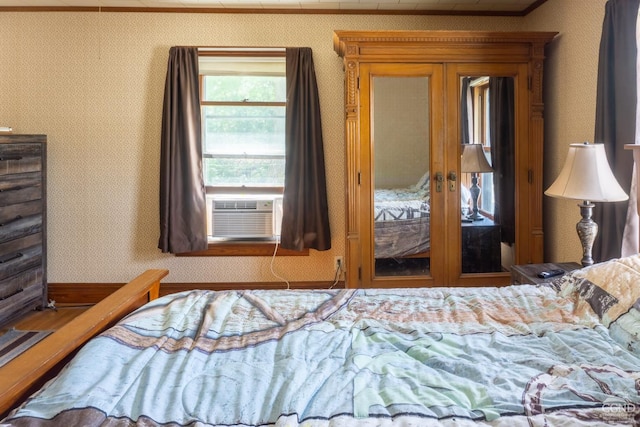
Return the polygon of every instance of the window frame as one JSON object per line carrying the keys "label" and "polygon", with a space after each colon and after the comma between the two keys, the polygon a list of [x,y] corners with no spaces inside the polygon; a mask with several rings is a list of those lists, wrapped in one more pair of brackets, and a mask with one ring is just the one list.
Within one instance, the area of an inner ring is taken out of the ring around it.
{"label": "window frame", "polygon": [[[231,49],[223,49],[199,50],[198,57],[227,57],[250,58],[267,58],[272,57],[285,58],[286,53],[284,49],[279,49],[275,50],[270,48],[260,49],[252,48],[248,50],[241,48],[235,48]],[[286,107],[286,100],[282,102],[228,101],[206,101],[204,91],[205,90],[204,79],[206,75],[199,72],[199,85],[200,107],[202,112],[203,107],[212,106],[238,106],[249,107],[253,106],[266,107],[271,106]],[[257,187],[237,186],[239,187],[211,186],[205,186],[207,194],[227,194],[231,193],[236,194],[275,194],[282,195],[284,191],[283,186],[273,186],[269,187],[263,186]],[[203,145],[205,141],[204,138],[204,125],[203,128]],[[203,151],[203,159],[207,157]]]}
{"label": "window frame", "polygon": [[[213,238],[208,234],[208,248],[203,251],[193,252],[177,255],[185,256],[308,256],[308,249],[301,251],[288,250],[280,247],[277,238],[267,239],[239,239]],[[265,48],[213,48],[209,49],[199,49],[198,54],[199,58],[211,56],[224,57],[261,58],[270,57],[285,57],[286,53],[285,49]],[[205,190],[207,197],[217,194],[252,195],[284,195],[284,186],[263,186],[259,187],[239,186],[214,186],[206,185]],[[237,105],[248,106],[282,106],[286,107],[286,102],[249,102],[227,101],[204,101],[204,78],[206,74],[199,73],[199,91],[201,114],[203,114],[203,108],[214,105],[233,106]],[[208,208],[207,221],[211,221],[211,213]],[[205,145],[204,132],[204,119],[203,128],[202,144]],[[203,148],[202,161],[204,166],[205,153]]]}
{"label": "window frame", "polygon": [[[489,120],[489,77],[482,77],[474,81],[471,86],[472,87],[474,111],[474,119],[473,140],[482,145],[485,156],[491,157],[491,143],[488,131],[490,127]],[[479,212],[485,217],[494,220],[494,212],[487,211],[483,206],[482,201],[484,194],[485,186],[483,182],[487,177],[491,177],[491,173],[480,173],[478,176],[478,184],[482,189],[479,199]],[[493,190],[493,179],[489,178],[492,196],[495,194]]]}

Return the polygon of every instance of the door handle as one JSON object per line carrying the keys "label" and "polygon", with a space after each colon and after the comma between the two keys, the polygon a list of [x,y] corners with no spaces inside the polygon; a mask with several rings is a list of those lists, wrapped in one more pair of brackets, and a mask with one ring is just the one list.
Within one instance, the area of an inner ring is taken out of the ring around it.
{"label": "door handle", "polygon": [[436,172],[435,176],[436,186],[436,192],[442,192],[442,188],[444,180],[444,176],[443,176],[442,172]]}
{"label": "door handle", "polygon": [[455,172],[456,171],[450,171],[448,174],[448,181],[449,191],[451,192],[455,192],[456,190],[456,184],[457,176]]}

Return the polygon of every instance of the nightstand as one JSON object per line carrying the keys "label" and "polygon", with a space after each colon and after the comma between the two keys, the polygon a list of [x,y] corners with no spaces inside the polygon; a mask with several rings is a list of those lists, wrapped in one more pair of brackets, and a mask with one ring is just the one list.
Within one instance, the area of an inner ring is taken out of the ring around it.
{"label": "nightstand", "polygon": [[572,262],[566,263],[552,263],[530,264],[515,265],[511,267],[511,274],[512,284],[518,285],[519,284],[537,284],[550,281],[561,276],[557,276],[547,279],[540,278],[536,275],[544,271],[559,269],[569,272],[582,267],[579,263]]}
{"label": "nightstand", "polygon": [[471,222],[462,222],[462,273],[471,273],[497,272],[501,271],[500,234],[501,230],[499,225],[495,224],[492,220],[485,218],[484,220]]}

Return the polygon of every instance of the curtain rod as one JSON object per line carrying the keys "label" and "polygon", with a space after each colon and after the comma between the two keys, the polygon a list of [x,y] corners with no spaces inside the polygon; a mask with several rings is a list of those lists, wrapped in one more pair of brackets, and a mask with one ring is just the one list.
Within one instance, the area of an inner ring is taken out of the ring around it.
{"label": "curtain rod", "polygon": [[254,51],[277,52],[283,51],[288,47],[283,47],[279,46],[275,47],[255,46],[192,46],[199,50],[206,51],[243,51]]}
{"label": "curtain rod", "polygon": [[300,46],[209,46],[187,45],[176,45],[175,47],[187,47],[196,48],[205,51],[209,50],[214,51],[226,50],[233,51],[247,50],[268,51],[283,51],[288,48],[303,48]]}
{"label": "curtain rod", "polygon": [[281,47],[209,47],[197,46],[198,54],[202,56],[224,56],[231,57],[236,56],[273,57],[284,57],[287,48]]}

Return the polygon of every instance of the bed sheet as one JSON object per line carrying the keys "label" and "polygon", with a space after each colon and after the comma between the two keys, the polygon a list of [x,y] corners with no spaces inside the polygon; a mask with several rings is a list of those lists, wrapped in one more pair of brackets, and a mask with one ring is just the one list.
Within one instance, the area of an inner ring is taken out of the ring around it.
{"label": "bed sheet", "polygon": [[640,420],[640,358],[613,338],[596,312],[585,309],[579,292],[567,293],[567,286],[522,286],[497,288],[463,288],[284,291],[187,291],[153,301],[87,344],[57,378],[3,422],[7,426],[85,425],[210,426],[537,426],[633,425]]}

